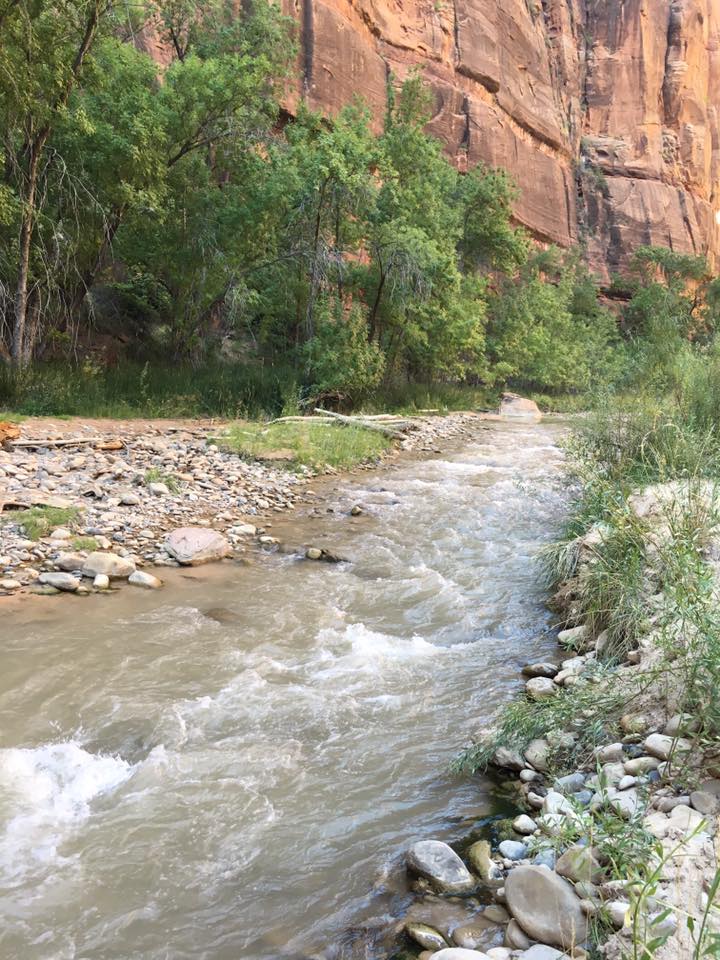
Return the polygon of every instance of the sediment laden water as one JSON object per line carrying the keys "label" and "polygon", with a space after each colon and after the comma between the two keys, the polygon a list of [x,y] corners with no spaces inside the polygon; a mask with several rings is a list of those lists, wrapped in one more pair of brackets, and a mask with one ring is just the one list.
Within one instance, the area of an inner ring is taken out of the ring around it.
{"label": "sediment laden water", "polygon": [[[463,741],[519,690],[518,668],[528,659],[541,658],[553,647],[533,557],[556,530],[563,503],[558,481],[557,426],[491,425],[455,453],[366,475],[345,485],[332,503],[335,512],[284,531],[290,538],[329,546],[353,562],[333,567],[275,554],[248,566],[224,566],[183,574],[157,594],[125,589],[115,597],[86,599],[64,597],[27,605],[2,624],[3,668],[0,678],[0,956],[5,960],[265,960],[316,953],[349,925],[385,915],[402,892],[391,879],[393,865],[411,840],[426,837],[452,838],[487,809],[486,784],[452,779],[447,765]],[[364,505],[363,517],[346,516],[353,502]]]}

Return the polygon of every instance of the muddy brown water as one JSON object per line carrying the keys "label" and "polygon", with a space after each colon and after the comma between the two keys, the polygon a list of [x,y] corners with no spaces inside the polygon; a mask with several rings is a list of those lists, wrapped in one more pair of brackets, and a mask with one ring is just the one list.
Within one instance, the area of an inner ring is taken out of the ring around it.
{"label": "muddy brown water", "polygon": [[[519,668],[529,659],[546,658],[554,645],[534,557],[558,529],[563,510],[558,426],[491,424],[451,452],[356,477],[341,484],[320,517],[278,524],[288,541],[321,543],[351,560],[336,566],[303,561],[289,554],[262,555],[252,566],[224,565],[178,575],[158,594],[126,589],[106,598],[46,598],[3,613],[3,668],[0,678],[0,956],[5,960],[262,960],[318,954],[352,924],[391,916],[403,893],[396,866],[410,840],[433,837],[455,840],[491,807],[486,781],[453,778],[447,768],[462,742],[520,690]],[[363,505],[363,516],[347,516],[353,503]]]}

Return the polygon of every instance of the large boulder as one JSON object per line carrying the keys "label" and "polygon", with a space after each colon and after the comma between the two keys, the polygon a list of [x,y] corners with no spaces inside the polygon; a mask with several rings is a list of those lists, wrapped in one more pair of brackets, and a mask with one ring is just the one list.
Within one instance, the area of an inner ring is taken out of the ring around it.
{"label": "large boulder", "polygon": [[232,548],[227,539],[219,532],[209,528],[201,527],[183,527],[172,531],[168,536],[165,546],[168,553],[182,565],[197,565],[222,559],[232,555]]}
{"label": "large boulder", "polygon": [[136,568],[134,561],[110,552],[102,552],[98,551],[90,553],[84,561],[81,569],[84,576],[94,579],[97,575],[104,575],[111,579],[126,579],[135,572]]}
{"label": "large boulder", "polygon": [[540,866],[520,865],[510,872],[505,882],[505,894],[508,907],[514,918],[530,938],[546,944],[566,949],[581,944],[586,940],[588,931],[586,918],[571,884],[550,870]]}
{"label": "large boulder", "polygon": [[429,880],[441,893],[456,894],[469,892],[476,886],[476,882],[459,856],[444,842],[433,840],[418,841],[410,847],[406,856],[407,867],[411,872]]}
{"label": "large boulder", "polygon": [[537,404],[533,401],[513,393],[503,393],[499,409],[500,416],[505,418],[525,420],[538,421],[543,417]]}

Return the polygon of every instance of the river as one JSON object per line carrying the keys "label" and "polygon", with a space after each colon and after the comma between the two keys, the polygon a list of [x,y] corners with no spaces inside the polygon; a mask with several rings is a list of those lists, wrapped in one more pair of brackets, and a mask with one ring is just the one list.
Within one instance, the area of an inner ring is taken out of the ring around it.
{"label": "river", "polygon": [[[492,808],[484,780],[455,779],[447,767],[464,740],[522,688],[518,669],[529,659],[546,659],[554,647],[534,557],[556,531],[563,511],[557,425],[485,424],[463,445],[426,460],[409,460],[341,482],[317,516],[277,522],[285,539],[328,546],[352,562],[334,565],[305,561],[281,552],[258,557],[252,565],[226,565],[181,572],[159,593],[125,589],[110,597],[37,599],[3,619],[0,688],[0,957],[11,960],[265,960],[315,955],[349,926],[390,913],[404,890],[392,877],[404,849],[412,840],[433,837],[452,841]],[[347,516],[357,502],[364,514]]]}

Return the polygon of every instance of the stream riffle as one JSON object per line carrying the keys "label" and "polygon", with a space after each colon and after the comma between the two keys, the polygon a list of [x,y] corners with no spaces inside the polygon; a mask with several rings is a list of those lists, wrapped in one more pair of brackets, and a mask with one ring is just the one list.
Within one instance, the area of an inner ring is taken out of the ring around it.
{"label": "stream riffle", "polygon": [[[316,954],[348,927],[390,915],[405,893],[393,870],[409,841],[429,837],[452,840],[491,810],[486,783],[452,778],[447,766],[465,739],[520,690],[519,668],[528,660],[545,658],[554,647],[534,557],[557,530],[564,500],[559,478],[558,426],[486,424],[460,448],[425,461],[409,461],[343,482],[317,516],[280,524],[284,540],[328,546],[351,561],[335,566],[304,561],[284,552],[260,557],[251,565],[227,565],[179,574],[158,594],[127,589],[110,598],[53,598],[32,603],[2,623],[3,669],[0,679],[0,955],[7,960],[265,960]],[[348,509],[357,502],[365,512],[351,519]]]}

